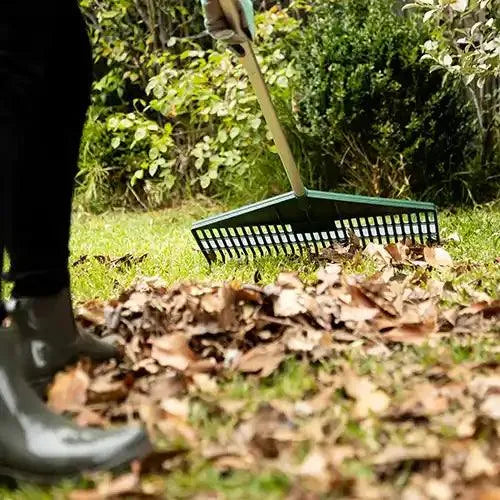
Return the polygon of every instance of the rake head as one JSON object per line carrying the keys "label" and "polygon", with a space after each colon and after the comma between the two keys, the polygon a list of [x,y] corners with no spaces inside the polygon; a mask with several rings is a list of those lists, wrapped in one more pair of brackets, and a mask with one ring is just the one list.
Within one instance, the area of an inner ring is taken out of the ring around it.
{"label": "rake head", "polygon": [[319,254],[322,250],[336,244],[347,244],[355,235],[364,247],[368,242],[387,243],[410,239],[413,243],[439,243],[439,233],[436,207],[432,203],[394,200],[315,191],[307,191],[304,196],[298,197],[292,192],[281,195],[219,215],[210,217],[194,224],[191,231],[208,263],[236,258],[245,259],[268,255]]}

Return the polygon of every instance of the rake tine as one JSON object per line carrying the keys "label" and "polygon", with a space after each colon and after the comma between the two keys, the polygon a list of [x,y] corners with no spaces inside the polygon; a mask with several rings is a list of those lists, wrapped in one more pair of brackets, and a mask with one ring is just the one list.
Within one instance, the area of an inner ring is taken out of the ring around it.
{"label": "rake tine", "polygon": [[301,257],[304,253],[304,251],[302,247],[300,238],[298,237],[302,235],[302,234],[297,232],[297,233],[294,234],[294,239],[295,237],[296,244],[299,249],[299,250]]}
{"label": "rake tine", "polygon": [[[244,235],[246,240],[248,243],[248,245],[247,245],[251,252],[253,256],[253,258],[256,258],[257,256],[254,249],[254,245],[252,245],[252,241],[251,237],[252,235],[250,229],[249,230],[248,226],[243,226]],[[250,230],[250,234],[249,236],[249,232]]]}
{"label": "rake tine", "polygon": [[[272,241],[268,241],[271,237],[269,232],[269,228],[265,225],[263,225],[259,227],[260,232],[261,230],[262,237],[264,241],[264,245],[268,253],[268,255],[272,255],[271,242]],[[263,232],[265,228],[266,232]]]}
{"label": "rake tine", "polygon": [[399,235],[397,229],[397,224],[395,218],[393,214],[390,214],[391,226],[392,224],[393,237],[395,242],[399,241]]}
{"label": "rake tine", "polygon": [[250,226],[249,228],[251,232],[254,237],[254,242],[255,240],[257,250],[258,250],[261,257],[265,256],[265,254],[259,241],[259,234],[256,230],[256,227]]}
{"label": "rake tine", "polygon": [[[227,228],[220,228],[220,232],[225,244],[226,250],[229,254],[229,258],[233,258],[233,251],[235,257],[239,257],[239,254],[236,249],[231,238]],[[229,240],[230,245],[229,245],[225,242]]]}
{"label": "rake tine", "polygon": [[[268,225],[266,226],[269,232],[268,234],[270,235],[271,241],[271,242],[276,253],[276,255],[279,255],[279,249],[274,238],[274,234],[277,234],[272,232],[272,226]],[[274,225],[273,227],[275,227]]]}
{"label": "rake tine", "polygon": [[233,248],[236,254],[237,254],[237,258],[240,258],[241,256],[240,252],[240,248],[236,240],[235,239],[235,229],[231,227],[229,227],[226,229],[233,246]]}
{"label": "rake tine", "polygon": [[412,217],[412,215],[414,214],[410,213],[408,215],[409,222],[409,226],[411,237],[412,243],[414,244],[416,243],[415,234]]}
{"label": "rake tine", "polygon": [[207,260],[210,260],[208,252],[206,252],[205,248],[198,234],[198,231],[196,230],[191,230],[192,234],[200,249],[202,253]]}
{"label": "rake tine", "polygon": [[419,241],[422,245],[425,241],[424,236],[422,230],[422,213],[418,212],[416,213],[417,221],[417,228],[419,235]]}
{"label": "rake tine", "polygon": [[388,244],[390,242],[389,231],[387,224],[386,216],[382,216],[383,226],[384,226],[385,238],[385,242]]}
{"label": "rake tine", "polygon": [[[293,255],[293,249],[291,246],[287,236],[285,226],[281,225],[281,229],[279,232],[279,237],[282,244],[281,248],[282,248],[285,254],[285,255]],[[288,254],[288,249],[287,246],[291,248],[290,252],[292,253]]]}
{"label": "rake tine", "polygon": [[225,263],[226,259],[225,257],[224,250],[219,244],[217,236],[213,233],[215,232],[210,228],[208,228],[209,233],[219,253],[223,263]]}
{"label": "rake tine", "polygon": [[248,253],[244,243],[242,239],[239,231],[240,228],[243,233],[243,229],[241,227],[237,227],[234,232],[235,232],[236,237],[240,245],[240,247],[242,251],[246,258],[248,258]]}
{"label": "rake tine", "polygon": [[383,244],[382,233],[381,235],[380,229],[380,225],[379,227],[380,221],[378,216],[376,216],[374,217],[375,229],[376,233],[379,244]]}
{"label": "rake tine", "polygon": [[348,242],[349,242],[349,235],[348,231],[346,227],[344,218],[341,218],[340,221],[343,232],[343,241]]}

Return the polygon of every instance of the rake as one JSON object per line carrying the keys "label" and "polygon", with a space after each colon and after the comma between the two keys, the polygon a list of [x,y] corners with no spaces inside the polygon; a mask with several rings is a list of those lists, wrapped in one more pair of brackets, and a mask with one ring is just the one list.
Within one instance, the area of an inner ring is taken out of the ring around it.
{"label": "rake", "polygon": [[[439,230],[436,206],[432,203],[380,198],[310,190],[305,188],[287,140],[277,116],[250,41],[241,44],[241,61],[247,72],[291,185],[293,191],[221,214],[209,217],[192,225],[192,233],[201,251],[209,263],[219,260],[225,261],[233,258],[246,259],[274,255],[319,254],[324,249],[337,244],[344,245],[356,238],[364,247],[368,242],[385,243],[408,240],[414,243],[439,243]],[[239,35],[246,37],[241,25],[239,12],[234,0],[219,0],[225,15]]]}

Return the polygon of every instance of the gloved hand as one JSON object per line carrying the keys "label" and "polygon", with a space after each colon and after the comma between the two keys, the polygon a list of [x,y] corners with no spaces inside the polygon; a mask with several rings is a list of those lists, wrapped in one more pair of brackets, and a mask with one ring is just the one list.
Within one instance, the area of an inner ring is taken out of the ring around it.
{"label": "gloved hand", "polygon": [[205,25],[210,35],[217,40],[221,40],[227,43],[239,52],[238,47],[240,44],[253,39],[255,34],[255,26],[253,4],[253,0],[232,0],[237,7],[239,13],[241,26],[243,33],[237,31],[231,23],[225,16],[219,0],[201,0],[205,21]]}

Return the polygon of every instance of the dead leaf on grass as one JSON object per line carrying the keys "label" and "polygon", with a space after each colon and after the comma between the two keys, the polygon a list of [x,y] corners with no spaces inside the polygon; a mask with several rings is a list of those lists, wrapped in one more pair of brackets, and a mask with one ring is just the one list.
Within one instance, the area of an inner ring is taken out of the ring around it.
{"label": "dead leaf on grass", "polygon": [[151,357],[157,361],[162,366],[168,366],[184,372],[192,364],[198,359],[195,354],[191,349],[188,344],[187,338],[181,333],[168,335],[153,339]]}
{"label": "dead leaf on grass", "polygon": [[236,368],[240,371],[246,373],[257,373],[262,377],[266,377],[276,370],[284,359],[284,349],[282,343],[272,343],[258,346],[250,350],[241,357],[238,362]]}
{"label": "dead leaf on grass", "polygon": [[48,390],[48,405],[51,410],[57,413],[72,412],[78,412],[85,404],[87,400],[87,390],[90,384],[90,380],[88,374],[83,370],[80,364],[68,370],[57,374],[53,383]]}
{"label": "dead leaf on grass", "polygon": [[131,472],[129,473],[123,474],[113,479],[107,478],[99,483],[95,489],[91,490],[75,490],[70,493],[69,498],[71,500],[106,500],[125,495],[139,494],[140,478],[138,472]]}
{"label": "dead leaf on grass", "polygon": [[430,438],[427,443],[421,446],[411,446],[389,445],[374,457],[372,461],[373,465],[382,465],[401,462],[409,460],[432,460],[440,457],[440,448],[438,440],[434,438]]}
{"label": "dead leaf on grass", "polygon": [[400,263],[405,261],[408,259],[408,255],[409,251],[407,246],[400,242],[392,243],[385,246],[385,249],[396,263]]}
{"label": "dead leaf on grass", "polygon": [[444,249],[440,247],[424,247],[423,253],[425,260],[430,266],[438,268],[441,267],[449,267],[453,265],[453,261],[451,257],[448,252]]}
{"label": "dead leaf on grass", "polygon": [[343,374],[343,383],[347,394],[357,401],[352,414],[357,418],[365,418],[372,414],[380,414],[386,411],[390,404],[390,399],[385,392],[377,388],[377,386],[366,377],[360,377],[352,372],[348,371]]}
{"label": "dead leaf on grass", "polygon": [[306,308],[301,300],[301,297],[299,291],[292,289],[283,289],[274,302],[274,311],[275,315],[282,317],[289,317],[297,315],[306,312]]}
{"label": "dead leaf on grass", "polygon": [[469,451],[463,470],[464,475],[466,479],[471,480],[484,475],[491,477],[497,473],[497,468],[491,460],[486,456],[478,445],[474,444]]}
{"label": "dead leaf on grass", "polygon": [[438,415],[448,410],[449,402],[447,398],[441,394],[440,390],[435,386],[429,383],[424,383],[411,388],[410,398],[401,404],[397,411],[399,415],[404,417],[406,416],[417,417]]}

